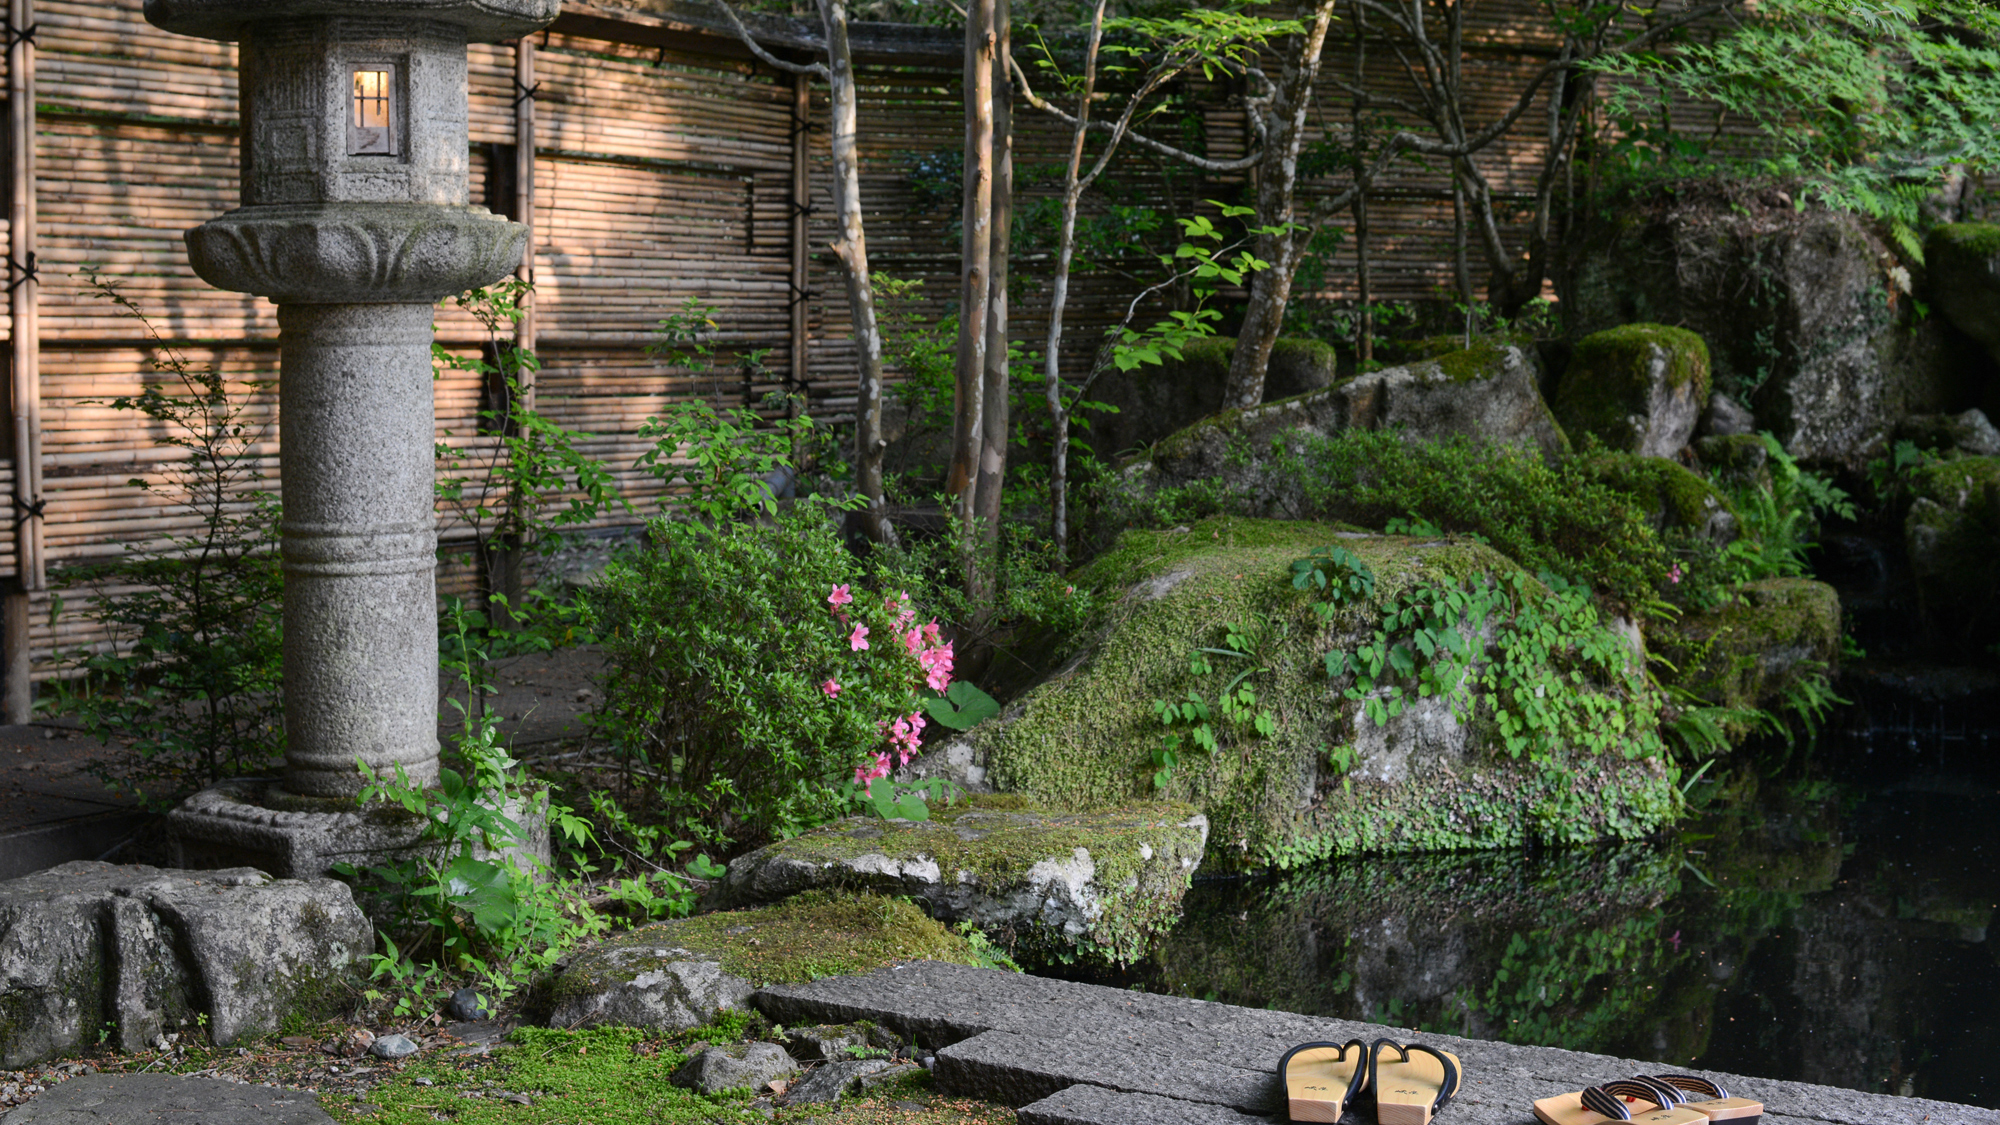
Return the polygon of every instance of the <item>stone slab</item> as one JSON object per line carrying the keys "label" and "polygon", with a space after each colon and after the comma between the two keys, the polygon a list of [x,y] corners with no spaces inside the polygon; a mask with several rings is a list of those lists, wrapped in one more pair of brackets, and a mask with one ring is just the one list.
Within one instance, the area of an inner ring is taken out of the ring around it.
{"label": "stone slab", "polygon": [[[1275,1094],[1275,1061],[1299,1041],[1381,1037],[1424,1042],[1460,1056],[1467,1080],[1449,1115],[1458,1125],[1532,1125],[1532,1100],[1612,1078],[1677,1069],[1669,1064],[1431,1034],[1408,1029],[1304,1016],[932,962],[916,962],[868,974],[764,989],[751,998],[754,1006],[782,1024],[875,1021],[938,1051],[936,1071],[939,1089],[1023,1106],[1023,1122],[1040,1121],[1025,1111],[1048,1101],[1049,1121],[1121,1125],[1146,1105],[1068,1089],[1092,1085],[1124,1095],[1149,1095],[1242,1115]],[[1830,1087],[1719,1073],[1714,1076],[1734,1092],[1765,1102],[1768,1125],[2000,1125],[2000,1111]],[[1208,1122],[1210,1110],[1189,1110],[1191,1122]]]}
{"label": "stone slab", "polygon": [[121,1075],[92,1074],[70,1079],[0,1117],[6,1125],[332,1125],[333,1119],[321,1109],[314,1095],[301,1091],[235,1083],[216,1079],[147,1074]]}
{"label": "stone slab", "polygon": [[1099,1086],[1079,1084],[1017,1109],[1017,1125],[1266,1125],[1270,1118],[1245,1114],[1222,1106],[1180,1100],[1151,1094],[1119,1092]]}

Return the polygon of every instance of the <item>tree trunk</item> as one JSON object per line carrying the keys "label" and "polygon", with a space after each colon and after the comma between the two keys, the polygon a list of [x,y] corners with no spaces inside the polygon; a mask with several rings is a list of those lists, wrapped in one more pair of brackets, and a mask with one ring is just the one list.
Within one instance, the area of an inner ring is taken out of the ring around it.
{"label": "tree trunk", "polygon": [[990,198],[989,278],[985,334],[982,421],[975,508],[984,542],[989,548],[997,541],[1010,430],[1009,305],[1007,292],[1011,230],[1012,154],[1011,117],[1013,86],[1006,67],[1010,52],[1011,0],[992,0],[997,43],[992,62],[992,160],[994,176]]}
{"label": "tree trunk", "polygon": [[882,380],[882,343],[874,308],[861,206],[857,140],[857,101],[844,0],[816,0],[826,34],[829,77],[829,132],[833,171],[832,183],[838,230],[831,249],[842,267],[849,301],[859,373],[856,413],[856,485],[867,506],[857,513],[864,533],[877,542],[893,541],[883,494]]}
{"label": "tree trunk", "polygon": [[1250,407],[1261,403],[1268,360],[1281,328],[1290,289],[1304,249],[1301,232],[1290,228],[1296,216],[1294,202],[1298,162],[1306,130],[1307,115],[1327,31],[1338,0],[1316,0],[1314,17],[1305,34],[1295,38],[1295,54],[1288,57],[1265,116],[1266,151],[1257,173],[1257,220],[1260,225],[1282,229],[1257,237],[1256,255],[1270,266],[1255,275],[1223,397],[1223,409]]}
{"label": "tree trunk", "polygon": [[967,10],[964,70],[964,151],[963,174],[962,272],[956,352],[953,445],[946,485],[961,523],[968,579],[970,585],[977,508],[976,481],[984,432],[983,408],[990,272],[993,171],[993,66],[996,45],[994,0],[973,0]]}
{"label": "tree trunk", "polygon": [[1063,323],[1074,253],[1076,220],[1083,187],[1082,162],[1087,139],[1089,112],[1095,89],[1096,65],[1101,39],[1106,0],[1097,0],[1084,63],[1082,90],[1078,104],[1063,192],[1056,265],[1051,290],[1051,301],[1045,351],[1045,390],[1053,425],[1051,464],[1051,532],[1059,564],[1066,562],[1068,533],[1067,504],[1067,463],[1070,415],[1061,380],[1061,354]]}

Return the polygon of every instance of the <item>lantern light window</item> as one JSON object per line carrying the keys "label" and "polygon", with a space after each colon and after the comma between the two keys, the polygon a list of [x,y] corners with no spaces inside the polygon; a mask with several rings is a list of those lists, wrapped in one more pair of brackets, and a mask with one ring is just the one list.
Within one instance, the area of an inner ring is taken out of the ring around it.
{"label": "lantern light window", "polygon": [[382,63],[353,67],[351,104],[348,121],[349,155],[395,155],[397,150],[395,134],[394,69]]}

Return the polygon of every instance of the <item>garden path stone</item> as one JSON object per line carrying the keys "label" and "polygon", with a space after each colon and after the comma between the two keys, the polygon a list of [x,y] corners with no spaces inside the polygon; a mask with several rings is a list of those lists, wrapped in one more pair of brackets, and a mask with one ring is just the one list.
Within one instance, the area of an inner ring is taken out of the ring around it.
{"label": "garden path stone", "polygon": [[949,923],[966,922],[1070,953],[1080,948],[1132,961],[1179,916],[1181,901],[1207,844],[1208,820],[1193,809],[1171,805],[1062,814],[1040,808],[1011,795],[975,796],[923,823],[853,817],[736,858],[714,896],[722,908],[770,902],[807,890],[828,887],[858,887],[922,900],[931,916]]}
{"label": "garden path stone", "polygon": [[[1459,1125],[1533,1125],[1532,1100],[1613,1078],[1672,1069],[1671,1064],[1493,1042],[1172,997],[933,962],[917,962],[858,976],[762,989],[751,1002],[770,1018],[790,1024],[871,1020],[938,1051],[933,1073],[941,1093],[985,1098],[1020,1107],[1022,1125],[1123,1125],[1142,1121],[1181,1125],[1240,1125],[1277,1107],[1276,1061],[1288,1047],[1303,1041],[1389,1038],[1430,1044],[1460,1056],[1468,1077],[1447,1118]],[[2000,1111],[1807,1084],[1716,1074],[1732,1092],[1764,1101],[1766,1125],[2000,1125]]]}
{"label": "garden path stone", "polygon": [[619,1025],[674,1031],[698,1027],[708,1022],[718,1010],[738,1010],[753,990],[749,982],[725,971],[715,956],[661,943],[610,942],[591,948],[575,958],[561,976],[558,999],[549,1021],[552,1026],[566,1029]]}
{"label": "garden path stone", "polygon": [[235,1083],[217,1079],[148,1074],[111,1075],[93,1074],[68,1080],[0,1117],[6,1125],[332,1125],[333,1119],[321,1109],[314,1095],[301,1091]]}

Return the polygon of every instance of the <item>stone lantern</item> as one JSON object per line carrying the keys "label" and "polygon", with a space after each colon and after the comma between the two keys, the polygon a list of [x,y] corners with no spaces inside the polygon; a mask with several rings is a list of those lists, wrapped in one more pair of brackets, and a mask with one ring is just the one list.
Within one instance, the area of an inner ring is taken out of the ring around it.
{"label": "stone lantern", "polygon": [[281,357],[279,396],[283,511],[285,775],[279,784],[235,783],[199,793],[169,818],[188,865],[249,861],[281,875],[314,875],[336,859],[369,851],[383,818],[364,815],[352,801],[363,785],[356,762],[430,785],[438,773],[432,362],[433,308],[438,299],[502,279],[518,267],[528,229],[468,204],[468,43],[518,38],[551,22],[560,0],[145,0],[145,17],[166,31],[240,43],[241,207],[186,233],[194,271],[218,288],[266,296],[278,305]]}

